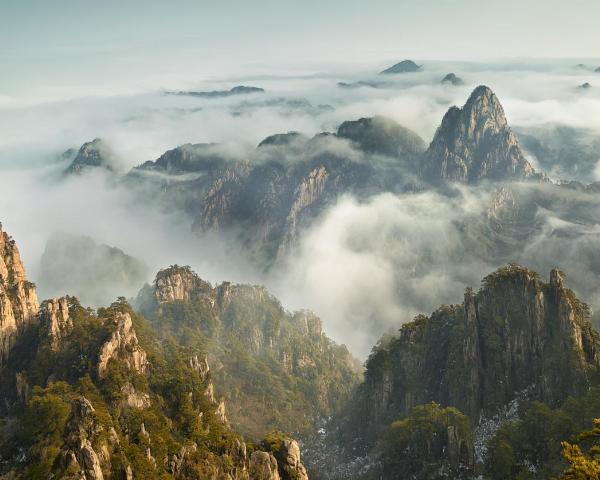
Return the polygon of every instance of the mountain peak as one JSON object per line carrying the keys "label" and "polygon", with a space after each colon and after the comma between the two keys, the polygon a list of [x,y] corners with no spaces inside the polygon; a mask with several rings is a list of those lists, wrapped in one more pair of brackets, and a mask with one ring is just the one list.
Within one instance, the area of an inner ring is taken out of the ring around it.
{"label": "mountain peak", "polygon": [[498,180],[531,177],[534,173],[533,168],[525,158],[517,139],[508,125],[504,110],[498,98],[488,86],[480,85],[473,91],[463,108],[451,107],[444,117],[425,156],[423,177],[434,182],[442,180],[458,181],[468,183],[475,183],[483,179]]}
{"label": "mountain peak", "polygon": [[382,74],[390,74],[409,73],[416,72],[420,70],[422,66],[417,65],[414,61],[410,60],[404,60],[380,72]]}
{"label": "mountain peak", "polygon": [[100,138],[96,138],[91,141],[86,142],[81,146],[72,162],[65,171],[66,174],[72,174],[79,175],[87,171],[98,168],[112,172],[115,170],[114,163],[114,155],[105,141]]}

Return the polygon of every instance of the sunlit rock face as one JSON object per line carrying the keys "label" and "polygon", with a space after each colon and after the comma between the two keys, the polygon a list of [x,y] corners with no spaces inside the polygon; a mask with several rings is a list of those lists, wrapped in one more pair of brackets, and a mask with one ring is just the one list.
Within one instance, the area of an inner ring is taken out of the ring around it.
{"label": "sunlit rock face", "polygon": [[423,176],[432,182],[447,181],[455,181],[467,183],[476,183],[484,179],[495,180],[528,178],[534,175],[534,169],[525,158],[517,139],[508,125],[503,108],[495,94],[487,86],[479,86],[472,93],[463,108],[451,107],[445,115],[425,156],[423,164]]}
{"label": "sunlit rock face", "polygon": [[34,285],[27,281],[25,270],[20,258],[19,251],[14,241],[2,228],[0,223],[0,368],[6,361],[9,353],[14,344],[17,337],[29,322],[35,321],[39,309],[39,305]]}

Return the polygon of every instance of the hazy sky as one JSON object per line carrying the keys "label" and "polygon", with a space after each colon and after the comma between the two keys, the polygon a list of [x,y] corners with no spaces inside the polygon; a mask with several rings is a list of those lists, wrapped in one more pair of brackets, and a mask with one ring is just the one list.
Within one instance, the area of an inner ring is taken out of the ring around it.
{"label": "hazy sky", "polygon": [[233,73],[291,72],[319,70],[353,64],[382,66],[403,58],[468,60],[524,57],[583,58],[600,56],[600,2],[596,0],[517,0],[490,1],[482,0],[239,0],[206,1],[201,0],[0,0],[0,98],[30,94],[52,95],[65,88],[74,94],[94,88],[122,90],[150,88],[176,80],[187,74],[196,77],[215,78]]}

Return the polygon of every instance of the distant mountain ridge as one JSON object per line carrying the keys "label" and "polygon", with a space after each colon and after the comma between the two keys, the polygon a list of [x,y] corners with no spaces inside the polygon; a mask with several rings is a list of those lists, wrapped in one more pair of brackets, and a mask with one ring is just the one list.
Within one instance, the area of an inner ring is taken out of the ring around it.
{"label": "distant mountain ridge", "polygon": [[543,180],[543,175],[534,172],[509,126],[500,102],[488,87],[480,86],[474,90],[463,108],[453,107],[448,110],[429,148],[417,134],[384,117],[363,118],[342,123],[335,133],[324,132],[311,138],[299,132],[278,133],[265,138],[247,158],[232,158],[217,144],[186,144],[166,152],[157,159],[134,168],[122,178],[122,183],[145,198],[167,208],[183,211],[189,216],[194,230],[199,232],[216,231],[227,232],[249,247],[248,255],[254,262],[269,266],[276,260],[294,251],[298,243],[300,233],[344,193],[363,198],[383,192],[400,193],[435,188],[449,182],[475,184],[486,181]]}

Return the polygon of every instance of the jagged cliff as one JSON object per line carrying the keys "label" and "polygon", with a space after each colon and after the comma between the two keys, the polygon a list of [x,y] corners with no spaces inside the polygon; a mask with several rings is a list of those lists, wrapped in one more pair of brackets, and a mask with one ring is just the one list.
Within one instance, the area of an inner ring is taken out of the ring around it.
{"label": "jagged cliff", "polygon": [[[172,336],[196,348],[202,346],[215,366],[213,373],[222,389],[229,406],[232,423],[244,432],[257,436],[264,435],[272,426],[306,435],[316,430],[345,400],[360,377],[360,367],[344,346],[337,346],[323,333],[320,318],[308,311],[287,313],[275,298],[263,287],[226,283],[213,287],[187,267],[172,266],[158,273],[154,284],[141,290],[137,302],[144,313],[164,336]],[[254,412],[253,416],[246,415],[249,410]]]}
{"label": "jagged cliff", "polygon": [[[38,310],[34,286],[25,283],[25,274],[14,242],[2,231],[0,264],[3,286],[10,287],[4,298],[0,318],[3,331],[6,348],[0,373],[0,477],[10,479],[57,478],[75,480],[136,479],[293,480],[308,480],[297,442],[285,434],[272,432],[259,445],[248,444],[230,427],[224,401],[217,397],[208,360],[198,349],[175,343],[162,344],[149,323],[133,311],[124,298],[96,312],[81,306],[75,297],[45,300]],[[185,298],[190,289],[203,289],[200,282],[185,283],[185,278],[173,276],[161,284],[155,301],[163,303]],[[314,331],[311,320],[301,324]],[[225,302],[227,295],[223,290],[219,297]]]}
{"label": "jagged cliff", "polygon": [[423,162],[423,177],[431,182],[448,181],[458,181],[468,183],[475,183],[483,179],[495,180],[514,179],[523,179],[534,175],[534,169],[525,158],[517,139],[508,125],[504,111],[498,99],[489,87],[479,86],[472,93],[463,108],[453,107],[446,113],[425,155]]}
{"label": "jagged cliff", "polygon": [[19,251],[14,240],[3,230],[0,223],[0,370],[7,359],[10,351],[14,345],[17,338],[24,330],[26,326],[34,320],[39,308],[35,287],[32,283],[27,281],[25,270],[21,261]]}
{"label": "jagged cliff", "polygon": [[463,304],[442,306],[429,317],[421,316],[402,326],[398,335],[385,340],[374,349],[368,361],[365,381],[354,401],[351,429],[368,444],[376,439],[382,428],[398,418],[406,417],[414,406],[434,401],[442,405],[455,407],[469,416],[475,426],[483,418],[490,417],[524,392],[531,398],[555,405],[570,395],[580,395],[590,387],[598,375],[600,363],[600,335],[590,327],[588,308],[564,285],[564,275],[558,270],[552,270],[548,284],[541,281],[535,272],[516,265],[509,265],[498,270],[484,279],[482,288],[476,293],[467,288]]}

